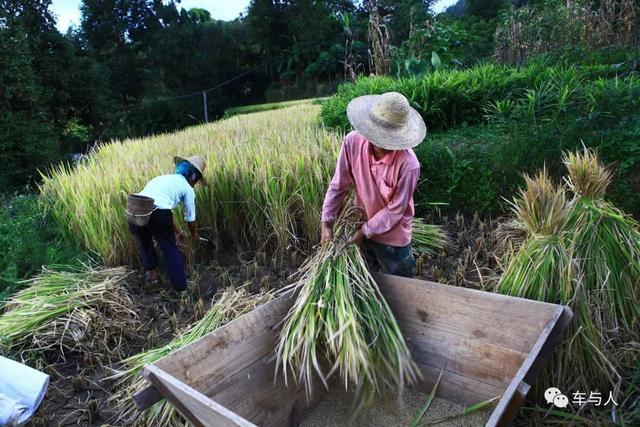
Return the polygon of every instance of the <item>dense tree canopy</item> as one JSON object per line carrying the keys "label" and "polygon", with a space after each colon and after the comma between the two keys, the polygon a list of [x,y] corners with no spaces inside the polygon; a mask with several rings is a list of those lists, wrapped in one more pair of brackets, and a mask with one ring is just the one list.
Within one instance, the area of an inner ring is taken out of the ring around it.
{"label": "dense tree canopy", "polygon": [[61,34],[50,11],[51,0],[0,0],[0,139],[3,167],[0,184],[5,189],[23,186],[39,176],[37,171],[73,152],[80,152],[97,142],[168,131],[204,121],[203,91],[207,90],[207,110],[209,119],[219,117],[227,107],[272,100],[327,95],[343,80],[371,73],[370,13],[375,9],[381,27],[385,32],[391,71],[394,75],[419,75],[437,66],[468,66],[492,54],[497,18],[507,6],[518,7],[531,3],[524,0],[461,0],[445,15],[434,18],[429,10],[436,0],[251,0],[246,13],[231,22],[216,21],[206,9],[182,9],[178,0],[81,0],[81,24]]}

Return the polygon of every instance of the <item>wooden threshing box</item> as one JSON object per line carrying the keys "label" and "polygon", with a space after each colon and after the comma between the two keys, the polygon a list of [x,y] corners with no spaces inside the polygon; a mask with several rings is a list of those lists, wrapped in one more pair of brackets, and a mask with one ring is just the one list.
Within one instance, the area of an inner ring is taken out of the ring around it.
{"label": "wooden threshing box", "polygon": [[[533,380],[559,340],[572,317],[569,307],[423,281],[378,274],[376,280],[395,315],[413,356],[426,380],[418,387],[429,392],[443,367],[444,371],[437,391],[438,396],[467,405],[501,396],[487,424],[491,426],[508,424],[526,395]],[[218,329],[208,335],[144,368],[142,375],[153,385],[135,397],[139,406],[144,409],[162,398],[167,399],[195,426],[294,426],[323,398],[325,391],[319,387],[312,402],[307,402],[303,386],[285,385],[281,375],[274,381],[274,354],[280,325],[293,302],[292,293],[287,293]]]}

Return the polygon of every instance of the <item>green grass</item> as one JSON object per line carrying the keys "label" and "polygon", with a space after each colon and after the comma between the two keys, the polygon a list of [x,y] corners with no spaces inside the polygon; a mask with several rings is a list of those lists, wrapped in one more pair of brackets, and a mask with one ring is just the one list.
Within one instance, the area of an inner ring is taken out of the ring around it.
{"label": "green grass", "polygon": [[43,209],[39,203],[36,195],[14,195],[0,197],[0,255],[0,308],[4,302],[19,286],[18,282],[40,272],[42,266],[56,264],[77,266],[88,258],[88,254],[80,250],[74,242],[64,238],[64,234],[56,222]]}

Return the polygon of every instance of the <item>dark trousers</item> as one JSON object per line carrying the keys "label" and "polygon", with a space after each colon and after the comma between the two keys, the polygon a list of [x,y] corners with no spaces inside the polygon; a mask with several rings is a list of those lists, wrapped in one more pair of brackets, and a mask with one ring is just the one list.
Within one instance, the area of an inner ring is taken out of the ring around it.
{"label": "dark trousers", "polygon": [[140,226],[129,224],[130,231],[137,239],[141,246],[141,256],[143,265],[146,271],[155,269],[158,265],[158,260],[153,241],[154,238],[162,252],[164,268],[171,282],[174,289],[179,292],[186,288],[186,278],[183,258],[180,250],[177,245],[173,224],[172,211],[167,209],[157,209],[151,214],[149,222],[146,226]]}
{"label": "dark trousers", "polygon": [[412,278],[414,276],[415,262],[411,244],[400,247],[382,244],[365,238],[363,245],[364,254],[369,266],[371,270],[389,274]]}

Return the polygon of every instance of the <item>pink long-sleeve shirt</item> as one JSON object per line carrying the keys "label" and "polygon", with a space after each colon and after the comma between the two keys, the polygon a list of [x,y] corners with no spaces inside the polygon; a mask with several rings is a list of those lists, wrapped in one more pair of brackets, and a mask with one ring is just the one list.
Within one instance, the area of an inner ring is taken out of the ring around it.
{"label": "pink long-sleeve shirt", "polygon": [[361,227],[366,237],[380,243],[395,246],[405,246],[411,242],[412,222],[415,213],[413,197],[420,171],[420,165],[412,149],[387,152],[379,161],[374,157],[373,148],[367,139],[354,130],[345,137],[337,163],[335,172],[325,196],[322,213],[322,221],[334,222],[352,183],[355,188],[355,205],[364,208],[367,220]]}

